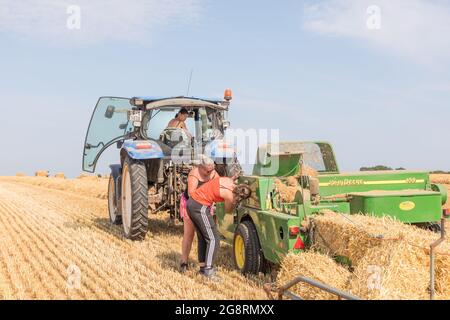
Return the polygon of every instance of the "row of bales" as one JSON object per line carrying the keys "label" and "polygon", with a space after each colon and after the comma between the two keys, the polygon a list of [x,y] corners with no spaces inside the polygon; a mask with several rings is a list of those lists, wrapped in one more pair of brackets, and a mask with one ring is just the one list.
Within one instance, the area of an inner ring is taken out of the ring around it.
{"label": "row of bales", "polygon": [[[66,175],[62,172],[58,172],[52,175],[49,170],[37,170],[34,175],[35,177],[44,178],[48,178],[52,177],[60,179],[67,179]],[[77,177],[77,179],[92,179],[107,178],[110,176],[103,176],[100,174],[96,175],[92,175],[82,174]],[[21,172],[17,172],[19,173],[16,173],[16,177],[27,177],[26,173]]]}

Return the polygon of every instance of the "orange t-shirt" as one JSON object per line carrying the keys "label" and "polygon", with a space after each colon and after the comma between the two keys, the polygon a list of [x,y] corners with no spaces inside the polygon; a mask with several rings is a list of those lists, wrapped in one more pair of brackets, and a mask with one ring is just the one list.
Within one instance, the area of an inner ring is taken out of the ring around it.
{"label": "orange t-shirt", "polygon": [[220,177],[217,177],[203,184],[202,186],[191,192],[190,197],[199,203],[206,206],[210,206],[214,203],[219,202],[224,202],[224,199],[220,195]]}

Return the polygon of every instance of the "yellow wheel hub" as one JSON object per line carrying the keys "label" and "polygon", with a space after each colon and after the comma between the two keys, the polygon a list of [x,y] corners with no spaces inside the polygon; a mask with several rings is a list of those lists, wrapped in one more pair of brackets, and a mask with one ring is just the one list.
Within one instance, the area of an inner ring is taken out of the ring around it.
{"label": "yellow wheel hub", "polygon": [[234,250],[235,258],[237,265],[238,268],[242,270],[244,268],[245,264],[245,250],[244,241],[241,235],[237,235],[235,239],[235,243]]}

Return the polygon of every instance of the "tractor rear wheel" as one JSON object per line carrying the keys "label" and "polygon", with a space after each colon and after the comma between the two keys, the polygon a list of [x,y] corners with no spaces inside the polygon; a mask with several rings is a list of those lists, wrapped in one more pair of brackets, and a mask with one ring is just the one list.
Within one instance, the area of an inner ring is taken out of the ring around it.
{"label": "tractor rear wheel", "polygon": [[234,236],[233,247],[233,254],[235,266],[244,274],[257,274],[263,271],[264,261],[264,257],[262,253],[260,244],[256,229],[252,221],[244,221],[239,224]]}
{"label": "tractor rear wheel", "polygon": [[126,238],[133,240],[143,240],[145,237],[148,230],[148,184],[146,168],[144,163],[128,158],[126,158],[123,165],[122,178],[122,194],[121,209],[124,233]]}
{"label": "tractor rear wheel", "polygon": [[109,179],[108,192],[108,206],[109,216],[111,224],[118,225],[122,224],[122,216],[120,215],[119,208],[117,202],[116,186],[115,181],[113,176],[111,175]]}

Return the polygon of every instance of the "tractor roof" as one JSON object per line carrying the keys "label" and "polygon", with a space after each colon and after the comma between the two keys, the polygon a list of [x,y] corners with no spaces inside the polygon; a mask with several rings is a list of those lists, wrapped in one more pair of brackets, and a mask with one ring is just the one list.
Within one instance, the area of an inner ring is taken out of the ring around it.
{"label": "tractor roof", "polygon": [[175,99],[183,98],[188,99],[201,100],[210,102],[215,103],[224,102],[222,101],[224,100],[215,98],[197,97],[175,96],[164,97],[162,97],[164,96],[139,96],[134,98],[143,100],[147,103],[149,103],[162,100]]}
{"label": "tractor roof", "polygon": [[156,109],[167,107],[209,107],[214,109],[227,110],[230,102],[219,99],[217,99],[194,97],[187,97],[183,96],[171,97],[148,97],[144,96],[142,97],[135,97],[130,100],[133,105],[140,105],[144,104],[147,110]]}

